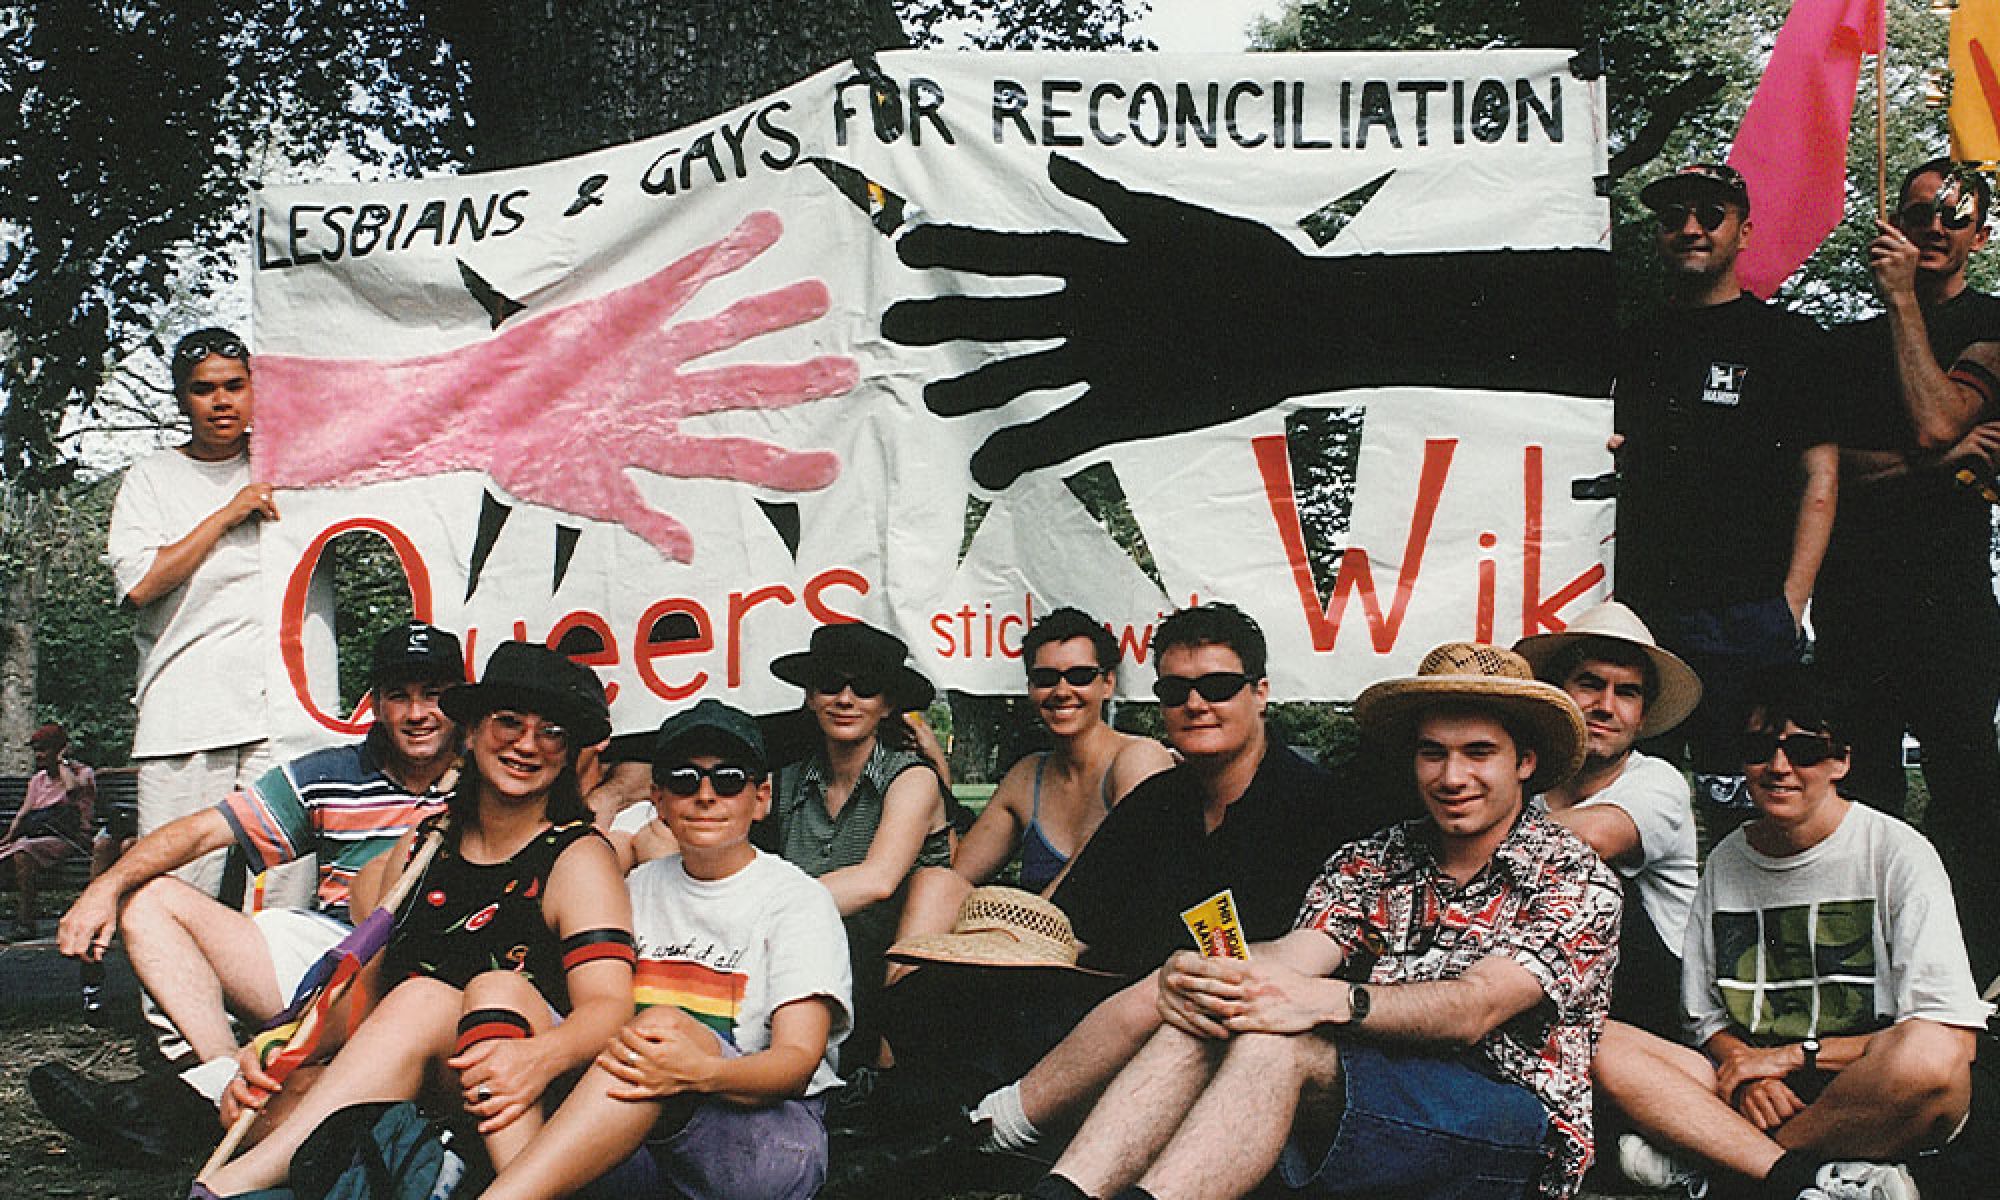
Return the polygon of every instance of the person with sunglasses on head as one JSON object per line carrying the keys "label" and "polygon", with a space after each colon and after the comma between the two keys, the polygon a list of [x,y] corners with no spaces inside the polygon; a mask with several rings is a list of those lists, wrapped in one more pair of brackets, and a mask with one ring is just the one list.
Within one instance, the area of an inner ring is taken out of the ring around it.
{"label": "person with sunglasses on head", "polygon": [[409,892],[369,990],[380,997],[301,1096],[263,1071],[255,1045],[238,1056],[240,1073],[224,1094],[226,1123],[247,1107],[274,1106],[270,1127],[251,1151],[209,1175],[190,1195],[208,1200],[283,1183],[299,1145],[329,1115],[351,1105],[428,1097],[476,1130],[495,1169],[504,1169],[541,1128],[543,1096],[558,1079],[589,1064],[633,1013],[631,905],[616,855],[595,827],[578,787],[577,762],[582,750],[607,740],[612,729],[603,687],[591,670],[540,644],[507,641],[494,649],[477,684],[460,684],[444,693],[443,708],[466,732],[466,759],[443,815],[429,819],[362,870],[353,891],[356,912],[371,912],[432,831],[443,829],[443,842]]}
{"label": "person with sunglasses on head", "polygon": [[1105,708],[1116,692],[1118,646],[1108,629],[1077,608],[1062,607],[1039,619],[1023,638],[1021,650],[1030,701],[1050,736],[1051,748],[1023,758],[1007,771],[980,815],[957,846],[950,869],[923,869],[914,878],[896,940],[949,931],[968,892],[989,880],[1019,852],[1019,887],[1043,896],[1051,895],[1074,859],[1118,803],[1140,782],[1174,765],[1171,753],[1154,739],[1119,732],[1105,721]]}
{"label": "person with sunglasses on head", "polygon": [[1767,664],[1797,660],[1803,649],[1804,617],[1834,521],[1839,465],[1831,413],[1841,385],[1830,366],[1826,335],[1810,319],[1756,299],[1739,283],[1737,261],[1752,236],[1751,195],[1742,174],[1723,164],[1695,163],[1648,183],[1639,198],[1653,213],[1664,286],[1663,301],[1622,333],[1614,392],[1618,483],[1616,573],[1619,599],[1646,614],[1662,645],[1692,666],[1705,685],[1701,704],[1656,752],[1678,764],[1685,746],[1710,837],[1718,837],[1752,813],[1731,745],[1745,712],[1741,694],[1746,675]]}
{"label": "person with sunglasses on head", "polygon": [[1972,982],[1948,881],[1932,845],[1903,822],[1839,794],[1851,762],[1829,694],[1813,668],[1788,665],[1751,680],[1751,709],[1736,744],[1759,815],[1716,847],[1700,880],[1688,926],[1681,994],[1691,1045],[1680,1045],[1627,1026],[1607,1026],[1594,1073],[1599,1087],[1641,1131],[1620,1140],[1620,1165],[1638,1182],[1712,1196],[1813,1200],[1915,1200],[1920,1191],[1902,1160],[1954,1139],[1968,1117],[1975,1038],[1992,1011]]}
{"label": "person with sunglasses on head", "polygon": [[764,740],[750,715],[710,698],[665,720],[652,750],[652,803],[679,845],[677,854],[643,863],[629,877],[638,960],[633,991],[639,1011],[604,1048],[541,1133],[482,1194],[492,1200],[550,1197],[701,1197],[705,1200],[806,1200],[817,1192],[826,1168],[825,1095],[840,1086],[833,1059],[849,1023],[849,969],[840,915],[828,891],[792,864],[751,845],[751,824],[769,811],[772,798]]}
{"label": "person with sunglasses on head", "polygon": [[[173,394],[191,429],[187,443],[142,458],[128,469],[115,499],[105,552],[119,600],[133,611],[138,658],[133,759],[138,765],[138,832],[142,836],[214,803],[214,797],[251,784],[269,767],[263,685],[270,642],[263,620],[257,527],[260,520],[278,518],[270,487],[252,480],[249,447],[253,406],[249,353],[240,337],[223,328],[196,329],[179,340],[169,361]],[[177,876],[213,896],[221,889],[224,857],[219,851],[176,869]]]}
{"label": "person with sunglasses on head", "polygon": [[[215,1137],[219,1097],[233,1076],[242,1041],[284,1009],[317,960],[352,930],[351,896],[358,873],[423,820],[443,810],[461,747],[458,727],[440,706],[445,690],[466,677],[459,638],[427,623],[409,622],[384,631],[373,644],[369,696],[377,717],[361,741],[317,750],[265,772],[256,782],[142,837],[78,896],[57,927],[61,952],[101,970],[114,934],[121,936],[134,973],[161,1013],[160,1023],[185,1040],[194,1053],[174,1070],[118,1081],[95,1080],[61,1062],[43,1063],[28,1074],[28,1089],[46,1117],[80,1143],[130,1161],[157,1164],[177,1160],[189,1144]],[[173,868],[232,845],[256,871],[311,857],[319,883],[310,904],[242,913],[170,875]]]}
{"label": "person with sunglasses on head", "polygon": [[888,967],[883,955],[893,941],[912,873],[921,867],[949,867],[952,837],[942,779],[920,749],[908,714],[925,708],[936,694],[933,684],[907,663],[907,646],[900,638],[861,622],[816,627],[805,651],[783,655],[771,663],[772,674],[805,690],[804,706],[818,727],[817,743],[803,761],[783,766],[777,773],[766,845],[819,880],[833,896],[845,923],[852,971],[854,1028],[842,1048],[841,1071],[846,1075],[877,1061],[881,1037],[877,1004]]}
{"label": "person with sunglasses on head", "polygon": [[1990,806],[2000,791],[2000,755],[1992,720],[2000,695],[2000,604],[1994,596],[1991,558],[1992,484],[2000,459],[2000,299],[1967,286],[1968,261],[1987,244],[1991,189],[1984,173],[1935,158],[1905,175],[1892,221],[1881,223],[1867,251],[1884,312],[1834,331],[1838,360],[1851,385],[1840,425],[1842,496],[1815,604],[1815,658],[1830,674],[1848,706],[1841,719],[1852,749],[1847,794],[1901,815],[1906,791],[1904,736],[1919,740],[1928,798],[1923,823],[1954,881],[1977,980],[2000,974],[2000,916],[1983,899],[1993,886],[2000,831]]}

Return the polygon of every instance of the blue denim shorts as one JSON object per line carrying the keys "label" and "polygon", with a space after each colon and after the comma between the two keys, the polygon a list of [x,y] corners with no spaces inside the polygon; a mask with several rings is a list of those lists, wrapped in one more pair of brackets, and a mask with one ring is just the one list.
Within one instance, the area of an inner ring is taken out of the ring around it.
{"label": "blue denim shorts", "polygon": [[1280,1177],[1289,1188],[1331,1195],[1359,1194],[1444,1200],[1521,1200],[1544,1168],[1548,1114],[1539,1099],[1527,1089],[1492,1079],[1459,1061],[1342,1042],[1340,1052],[1345,1104],[1332,1144],[1316,1164],[1295,1141],[1288,1142],[1277,1165]]}

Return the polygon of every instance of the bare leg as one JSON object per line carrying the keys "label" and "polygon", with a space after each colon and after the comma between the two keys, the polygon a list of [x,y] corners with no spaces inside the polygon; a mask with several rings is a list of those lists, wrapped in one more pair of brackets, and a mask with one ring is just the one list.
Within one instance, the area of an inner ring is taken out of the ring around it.
{"label": "bare leg", "polygon": [[[533,1035],[541,1035],[553,1025],[553,1018],[546,1001],[521,974],[504,971],[490,971],[471,980],[465,990],[461,1015],[481,1009],[499,1008],[518,1013],[528,1020]],[[484,1142],[490,1158],[496,1169],[504,1168],[540,1131],[544,1122],[543,1109],[538,1101],[504,1128],[484,1136]]]}
{"label": "bare leg", "polygon": [[[619,1100],[608,1095],[617,1079],[594,1064],[539,1134],[511,1160],[483,1196],[488,1200],[566,1195],[620,1163],[643,1143],[663,1113],[664,1102]],[[646,1028],[672,1023],[695,1023],[678,1009],[648,1008],[633,1018],[632,1026]]]}
{"label": "bare leg", "polygon": [[212,1175],[207,1184],[220,1196],[279,1185],[286,1180],[292,1154],[331,1112],[354,1104],[409,1099],[419,1094],[429,1063],[449,1055],[463,998],[459,990],[432,979],[414,978],[397,985],[359,1027],[292,1113],[275,1125],[256,1147]]}
{"label": "bare leg", "polygon": [[203,1061],[236,1053],[238,1045],[226,1014],[231,1008],[260,1023],[279,1012],[284,1003],[266,944],[249,917],[229,909],[178,879],[161,877],[135,891],[121,910],[120,920],[127,951],[140,982]]}
{"label": "bare leg", "polygon": [[[1205,1040],[1163,1025],[1112,1080],[1053,1169],[1095,1197],[1107,1195],[1137,1180],[1172,1136],[1208,1085],[1231,1042]],[[1265,1086],[1257,1082],[1252,1089],[1262,1092]]]}
{"label": "bare leg", "polygon": [[[917,869],[910,877],[895,940],[902,941],[911,937],[949,932],[955,924],[959,909],[973,885],[950,868],[925,867]],[[886,981],[891,985],[916,968],[912,964],[890,963]]]}
{"label": "bare leg", "polygon": [[1838,1073],[1813,1103],[1777,1130],[1776,1141],[1787,1148],[1808,1150],[1836,1158],[1895,1159],[1915,1149],[1942,1144],[1968,1112],[1971,1094],[1970,1064],[1974,1042],[1970,1032],[1915,1018],[1876,1034],[1863,1056]]}
{"label": "bare leg", "polygon": [[1158,1010],[1157,972],[1112,995],[1090,1011],[1081,1022],[1022,1077],[1020,1089],[1023,1112],[1034,1126],[1045,1129],[1067,1117],[1075,1119],[1090,1107],[1124,1065],[1163,1027]]}
{"label": "bare leg", "polygon": [[1597,1087],[1620,1107],[1645,1136],[1667,1143],[1675,1149],[1755,1179],[1763,1179],[1785,1150],[1723,1100],[1716,1092],[1717,1080],[1713,1067],[1702,1053],[1667,1041],[1621,1022],[1607,1022],[1592,1072]]}
{"label": "bare leg", "polygon": [[1220,1067],[1139,1182],[1158,1200],[1223,1200],[1246,1195],[1271,1173],[1295,1124],[1305,1119],[1330,1144],[1342,1103],[1339,1054],[1334,1041],[1315,1035],[1245,1034],[1231,1039]]}

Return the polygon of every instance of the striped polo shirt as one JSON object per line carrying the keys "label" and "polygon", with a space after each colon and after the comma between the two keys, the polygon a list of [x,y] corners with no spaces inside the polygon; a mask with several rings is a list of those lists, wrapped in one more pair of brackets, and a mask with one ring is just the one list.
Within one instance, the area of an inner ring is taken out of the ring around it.
{"label": "striped polo shirt", "polygon": [[233,792],[217,806],[229,824],[253,873],[315,853],[319,877],[314,910],[348,921],[348,890],[357,871],[426,817],[443,809],[446,795],[436,787],[418,795],[408,791],[382,769],[382,749],[388,737],[378,723],[361,742],[316,751],[269,770],[249,788]]}

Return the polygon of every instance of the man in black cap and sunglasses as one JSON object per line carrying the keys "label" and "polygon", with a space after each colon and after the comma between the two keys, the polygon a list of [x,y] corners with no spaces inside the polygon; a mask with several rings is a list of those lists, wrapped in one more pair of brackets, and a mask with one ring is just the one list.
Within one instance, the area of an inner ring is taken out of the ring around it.
{"label": "man in black cap and sunglasses", "polygon": [[1679,1045],[1617,1022],[1606,1026],[1593,1072],[1600,1091],[1625,1110],[1641,1133],[1620,1139],[1619,1162],[1635,1181],[1655,1186],[1685,1186],[1692,1196],[1828,1200],[1916,1200],[1918,1189],[1900,1160],[1953,1139],[1968,1120],[1975,1035],[1992,1012],[1975,988],[1958,930],[1949,882],[1933,847],[1902,821],[1843,798],[1837,787],[1849,771],[1849,751],[1812,668],[1794,666],[1767,671],[1750,683],[1751,712],[1736,743],[1759,815],[1715,848],[1698,887],[1689,921],[1681,993],[1692,1045]]}
{"label": "man in black cap and sunglasses", "polygon": [[1906,794],[1902,744],[1906,732],[1920,740],[1929,801],[1924,825],[1954,878],[1977,980],[2000,972],[2000,928],[1984,899],[2000,849],[2000,825],[1990,813],[2000,782],[1993,714],[2000,701],[2000,609],[1993,592],[1990,553],[1995,469],[2000,463],[2000,299],[1967,286],[1967,261],[1987,243],[1990,188],[1983,175],[1935,158],[1905,176],[1892,222],[1881,222],[1867,255],[1885,308],[1879,316],[1834,331],[1850,403],[1840,425],[1842,497],[1815,610],[1816,656],[1842,688],[1853,766],[1843,785],[1850,795],[1899,814]]}
{"label": "man in black cap and sunglasses", "polygon": [[1705,684],[1702,702],[1673,738],[1686,741],[1712,835],[1750,815],[1740,765],[1731,761],[1730,742],[1742,725],[1742,680],[1760,665],[1795,660],[1802,647],[1803,618],[1834,521],[1839,457],[1831,423],[1825,335],[1809,319],[1765,303],[1741,289],[1736,260],[1751,236],[1751,199],[1743,177],[1727,165],[1696,163],[1651,182],[1640,194],[1656,218],[1657,245],[1664,271],[1664,303],[1625,334],[1614,392],[1620,479],[1616,584],[1620,600],[1647,614],[1663,645],[1691,665]]}

